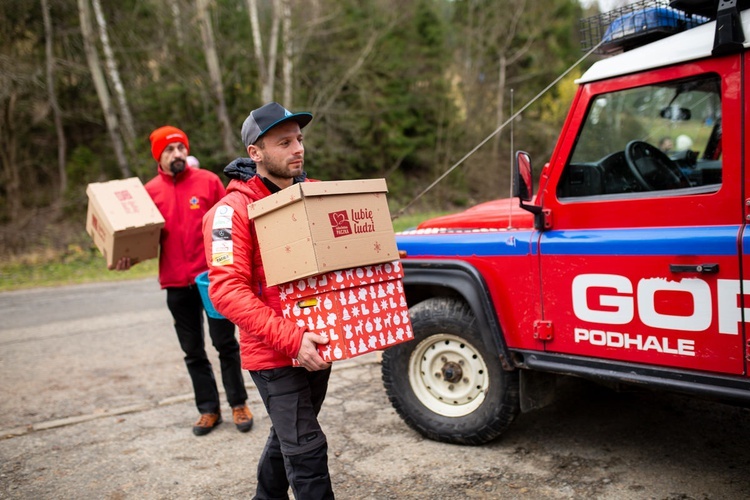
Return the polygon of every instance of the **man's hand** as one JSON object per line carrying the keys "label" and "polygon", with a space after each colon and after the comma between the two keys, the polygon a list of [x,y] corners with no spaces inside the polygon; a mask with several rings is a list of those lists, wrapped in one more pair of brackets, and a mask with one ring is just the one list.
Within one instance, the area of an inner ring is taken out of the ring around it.
{"label": "man's hand", "polygon": [[122,257],[122,258],[118,260],[114,268],[115,269],[119,271],[125,271],[130,269],[131,265],[131,259],[128,257]]}
{"label": "man's hand", "polygon": [[327,337],[306,331],[303,336],[300,348],[297,356],[297,360],[301,366],[310,371],[316,371],[325,369],[329,367],[330,363],[325,362],[318,352],[317,347],[318,344],[326,344],[330,341]]}

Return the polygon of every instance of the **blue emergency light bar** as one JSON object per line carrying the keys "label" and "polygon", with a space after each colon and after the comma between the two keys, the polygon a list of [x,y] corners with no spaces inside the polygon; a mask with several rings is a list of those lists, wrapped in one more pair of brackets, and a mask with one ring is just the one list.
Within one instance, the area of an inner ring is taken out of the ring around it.
{"label": "blue emergency light bar", "polygon": [[695,27],[709,21],[708,17],[690,14],[670,7],[668,0],[642,0],[613,10],[581,20],[581,38],[582,48],[586,51],[597,45],[601,40],[601,44],[596,52],[602,54],[612,54],[628,50]]}

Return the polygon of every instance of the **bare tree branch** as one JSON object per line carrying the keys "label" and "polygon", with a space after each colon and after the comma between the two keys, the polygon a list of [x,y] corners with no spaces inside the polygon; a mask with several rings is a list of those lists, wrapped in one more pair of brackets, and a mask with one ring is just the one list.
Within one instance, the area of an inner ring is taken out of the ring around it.
{"label": "bare tree branch", "polygon": [[[313,102],[312,108],[315,113],[324,112],[328,110],[346,85],[357,73],[362,67],[373,50],[377,42],[389,32],[396,23],[395,19],[388,24],[386,28],[380,31],[373,31],[355,61],[351,64],[346,72],[338,80],[333,82],[317,95]],[[320,103],[325,100],[324,104]]]}

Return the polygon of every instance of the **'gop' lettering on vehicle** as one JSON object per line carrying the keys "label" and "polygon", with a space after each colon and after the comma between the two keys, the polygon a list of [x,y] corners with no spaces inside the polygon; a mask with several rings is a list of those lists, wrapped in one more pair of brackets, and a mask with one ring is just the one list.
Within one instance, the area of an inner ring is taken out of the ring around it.
{"label": "'gop' lettering on vehicle", "polygon": [[[743,309],[738,306],[738,297],[740,293],[740,280],[716,280],[715,291],[709,282],[698,278],[688,278],[677,281],[671,281],[661,277],[640,279],[635,286],[628,277],[612,274],[584,274],[574,277],[572,284],[572,298],[574,315],[580,320],[591,323],[610,325],[627,325],[637,318],[647,328],[693,332],[702,332],[709,329],[713,321],[713,303],[717,303],[718,333],[728,335],[738,335]],[[587,342],[593,345],[647,351],[651,350],[665,353],[695,356],[694,340],[679,339],[598,329],[574,328],[574,342]],[[671,292],[673,297],[681,297],[681,306],[690,306],[680,308],[681,314],[657,310],[655,296],[660,292]],[[750,282],[746,281],[743,286],[748,287]]]}

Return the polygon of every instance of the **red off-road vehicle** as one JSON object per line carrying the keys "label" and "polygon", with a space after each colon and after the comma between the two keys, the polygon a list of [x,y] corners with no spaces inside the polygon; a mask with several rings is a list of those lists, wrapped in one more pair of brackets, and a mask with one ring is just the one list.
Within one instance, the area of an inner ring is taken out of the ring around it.
{"label": "red off-road vehicle", "polygon": [[750,404],[750,237],[746,225],[750,215],[750,32],[750,1],[684,1],[646,2],[597,18],[602,52],[618,53],[595,63],[578,81],[579,86],[553,154],[539,174],[539,187],[532,197],[531,159],[524,153],[517,154],[515,198],[486,203],[455,215],[430,220],[396,236],[405,272],[404,284],[416,340],[384,351],[382,372],[389,399],[406,423],[430,439],[478,445],[498,437],[520,412],[548,403],[559,375],[573,375],[613,384],[631,384]]}

